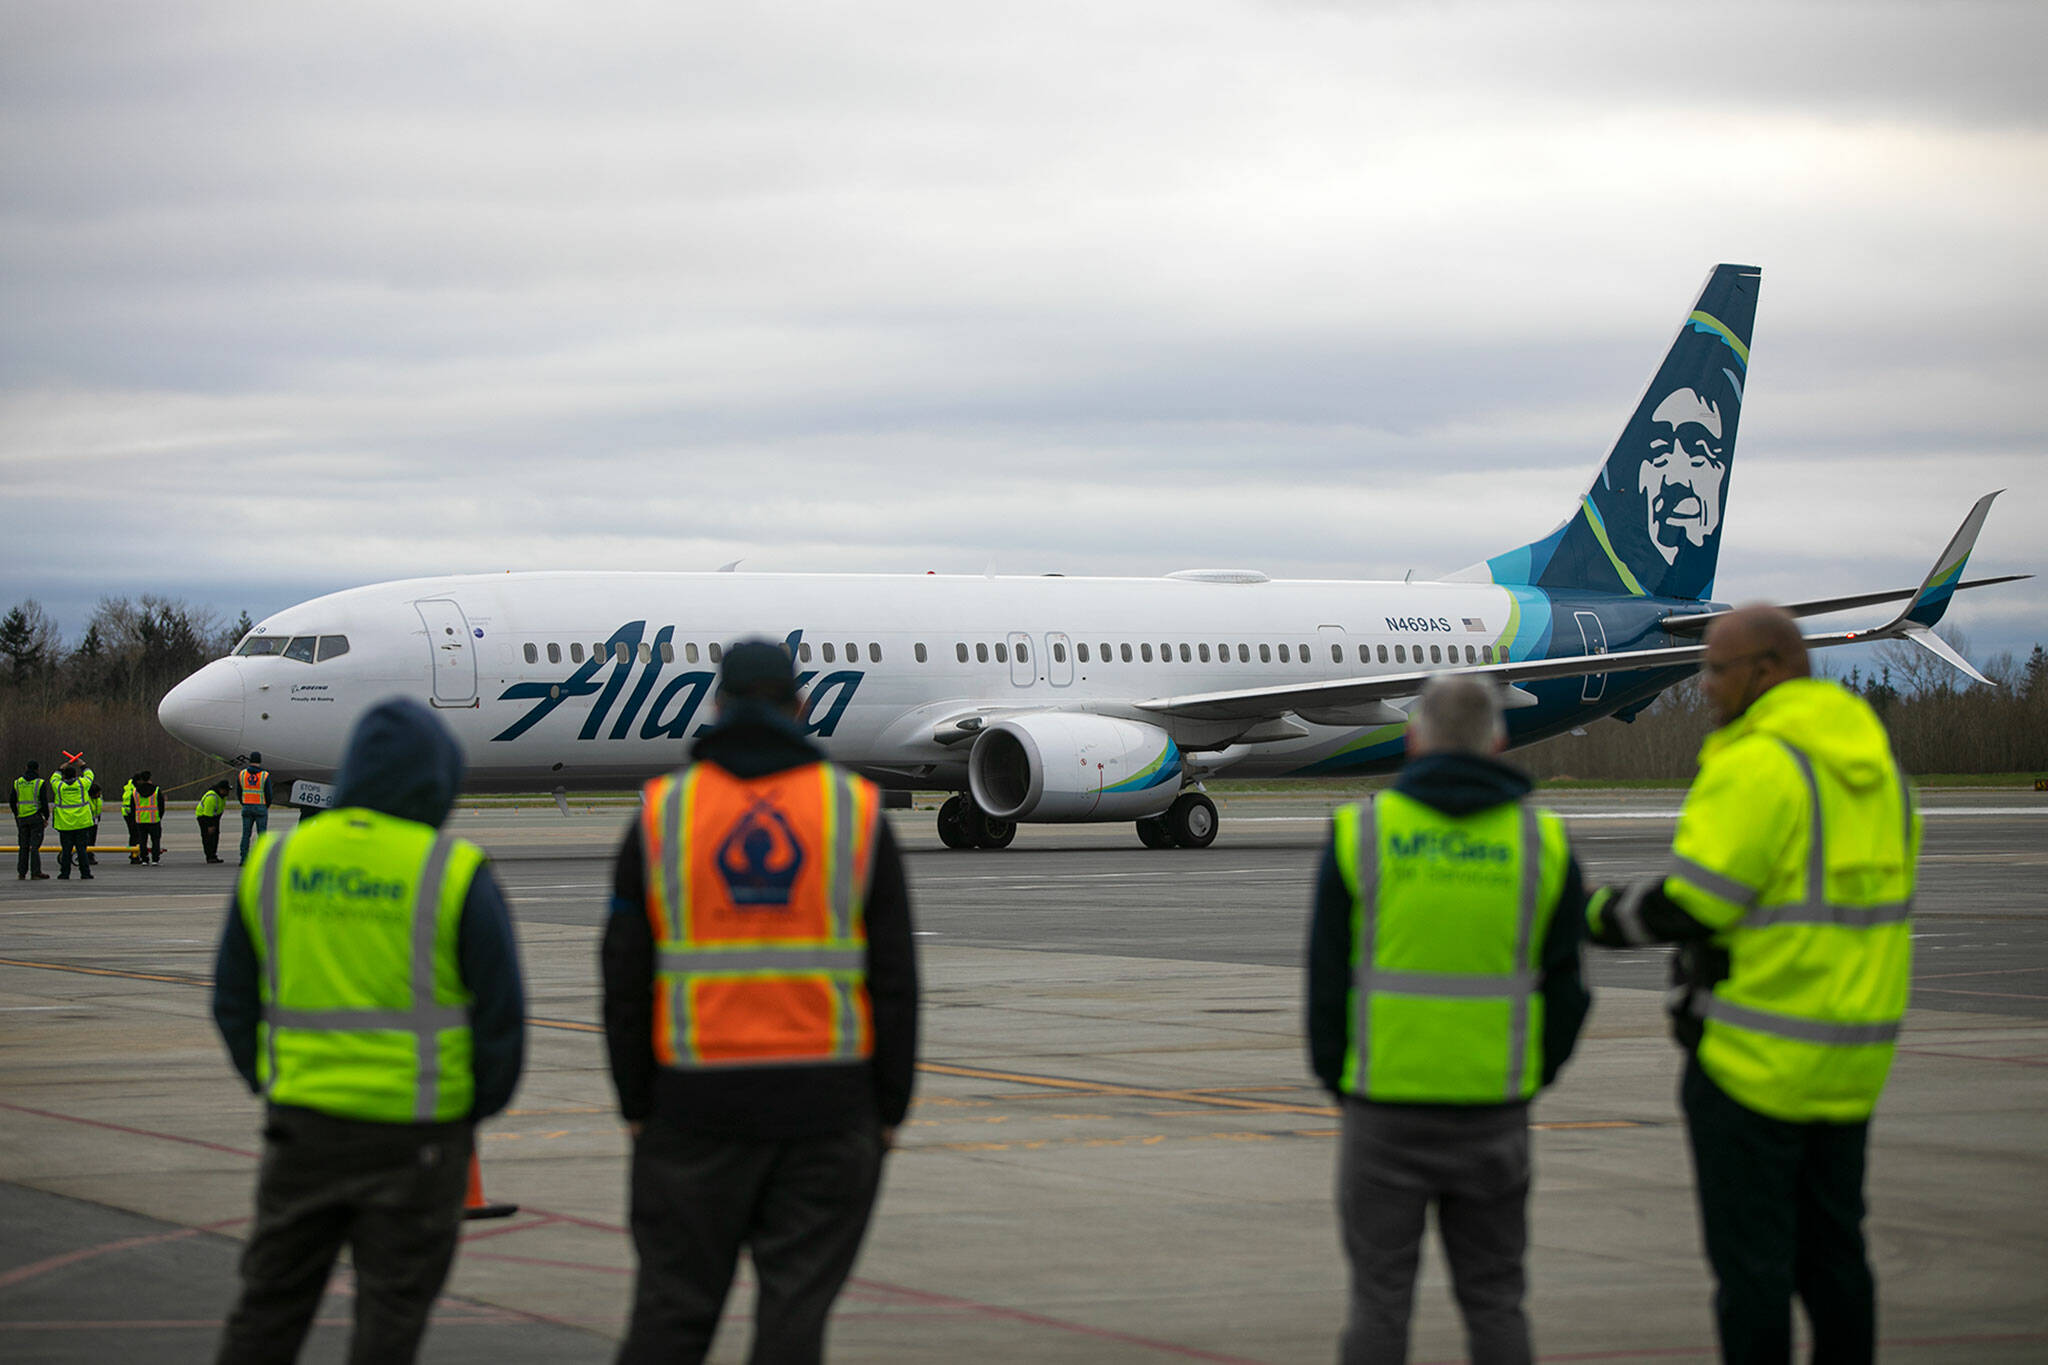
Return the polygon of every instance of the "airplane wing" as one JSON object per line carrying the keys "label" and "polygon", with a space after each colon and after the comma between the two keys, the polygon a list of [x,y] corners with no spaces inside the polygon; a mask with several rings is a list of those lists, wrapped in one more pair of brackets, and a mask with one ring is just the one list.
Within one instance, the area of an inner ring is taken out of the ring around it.
{"label": "airplane wing", "polygon": [[[1298,713],[1325,724],[1382,724],[1399,717],[1387,704],[1416,695],[1430,678],[1450,673],[1489,678],[1507,687],[1509,708],[1532,705],[1536,699],[1518,691],[1514,684],[1546,679],[1697,665],[1706,652],[1703,644],[1678,646],[1378,675],[1368,677],[1153,698],[1137,703],[1138,709],[1162,715],[1207,720],[1256,720]],[[1932,631],[1960,583],[1961,575],[1996,492],[1980,497],[1918,589],[1908,594],[1880,594],[1872,600],[1911,599],[1891,621],[1875,629],[1806,636],[1808,649],[1889,639],[1911,639],[1979,681],[1987,681]]]}

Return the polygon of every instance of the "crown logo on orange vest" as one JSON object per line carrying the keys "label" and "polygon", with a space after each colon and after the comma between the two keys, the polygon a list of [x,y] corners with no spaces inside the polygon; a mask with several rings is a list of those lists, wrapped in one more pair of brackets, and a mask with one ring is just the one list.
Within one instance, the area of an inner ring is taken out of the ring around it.
{"label": "crown logo on orange vest", "polygon": [[733,906],[745,908],[786,908],[805,855],[786,817],[765,799],[757,800],[735,823],[719,847],[715,864]]}

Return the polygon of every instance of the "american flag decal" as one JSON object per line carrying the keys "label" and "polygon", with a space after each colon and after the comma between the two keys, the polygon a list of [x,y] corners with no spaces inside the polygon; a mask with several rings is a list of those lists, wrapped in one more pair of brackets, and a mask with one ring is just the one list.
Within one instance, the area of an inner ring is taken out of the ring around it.
{"label": "american flag decal", "polygon": [[1479,618],[1468,618],[1462,618],[1466,631],[1474,633],[1485,633],[1485,628],[1483,621]]}

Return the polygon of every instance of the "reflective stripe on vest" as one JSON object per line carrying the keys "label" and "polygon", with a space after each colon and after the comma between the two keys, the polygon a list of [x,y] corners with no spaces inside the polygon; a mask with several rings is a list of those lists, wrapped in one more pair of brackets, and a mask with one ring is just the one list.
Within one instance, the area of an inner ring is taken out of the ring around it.
{"label": "reflective stripe on vest", "polygon": [[43,784],[41,780],[19,777],[14,781],[14,786],[19,814],[17,818],[26,819],[41,813]]}
{"label": "reflective stripe on vest", "polygon": [[[290,837],[266,842],[256,898],[268,992],[261,1011],[266,1028],[265,1096],[273,1096],[282,1075],[279,1052],[280,1033],[289,1030],[315,1034],[346,1035],[370,1032],[403,1033],[412,1038],[412,1102],[406,1115],[342,1114],[349,1117],[425,1122],[462,1117],[461,1113],[439,1114],[446,1081],[442,1073],[441,1034],[469,1028],[470,1005],[437,1002],[436,983],[441,907],[451,856],[462,840],[437,832],[417,875],[409,908],[409,990],[412,1006],[402,1009],[368,1008],[305,1009],[281,1006],[283,950],[279,939],[283,879],[291,845]],[[337,812],[329,819],[346,819],[348,812]]]}
{"label": "reflective stripe on vest", "polygon": [[1504,1084],[1496,1094],[1435,1096],[1445,1101],[1519,1101],[1536,1088],[1527,1070],[1533,997],[1542,983],[1533,965],[1533,943],[1541,906],[1543,875],[1543,837],[1539,814],[1533,806],[1517,803],[1517,824],[1520,840],[1520,876],[1516,897],[1512,970],[1501,973],[1450,973],[1389,968],[1378,965],[1382,914],[1377,798],[1356,807],[1356,828],[1350,856],[1356,901],[1350,1069],[1344,1084],[1352,1094],[1376,1098],[1372,1068],[1372,1008],[1375,1000],[1396,997],[1450,1001],[1505,1001],[1509,1007],[1504,1042]]}
{"label": "reflective stripe on vest", "polygon": [[133,814],[137,823],[160,823],[162,795],[160,788],[146,796],[137,793],[133,801]]}
{"label": "reflective stripe on vest", "polygon": [[52,783],[53,801],[53,824],[59,830],[73,831],[90,827],[92,822],[91,801],[87,784],[82,780],[69,783],[59,780]]}
{"label": "reflective stripe on vest", "polygon": [[266,770],[256,770],[244,769],[239,773],[240,785],[240,800],[243,807],[263,805],[263,786],[268,775]]}
{"label": "reflective stripe on vest", "polygon": [[863,912],[879,825],[879,800],[870,784],[822,763],[746,781],[701,764],[648,784],[642,820],[648,911],[657,942],[655,1048],[659,1063],[677,1069],[859,1063],[872,1054],[872,1020],[865,978],[866,944]]}

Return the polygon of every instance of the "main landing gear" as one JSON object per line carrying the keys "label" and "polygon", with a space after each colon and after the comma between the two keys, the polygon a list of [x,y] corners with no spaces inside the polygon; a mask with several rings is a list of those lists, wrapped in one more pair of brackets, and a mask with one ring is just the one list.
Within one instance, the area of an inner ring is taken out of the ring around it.
{"label": "main landing gear", "polygon": [[948,798],[940,807],[937,818],[938,832],[944,846],[953,849],[979,848],[1000,849],[1008,846],[1015,838],[1017,827],[1015,822],[990,817],[964,795],[957,794]]}
{"label": "main landing gear", "polygon": [[1213,801],[1199,791],[1184,791],[1162,815],[1135,821],[1138,836],[1145,847],[1155,849],[1176,847],[1200,849],[1210,846],[1215,840],[1218,830],[1218,815]]}

